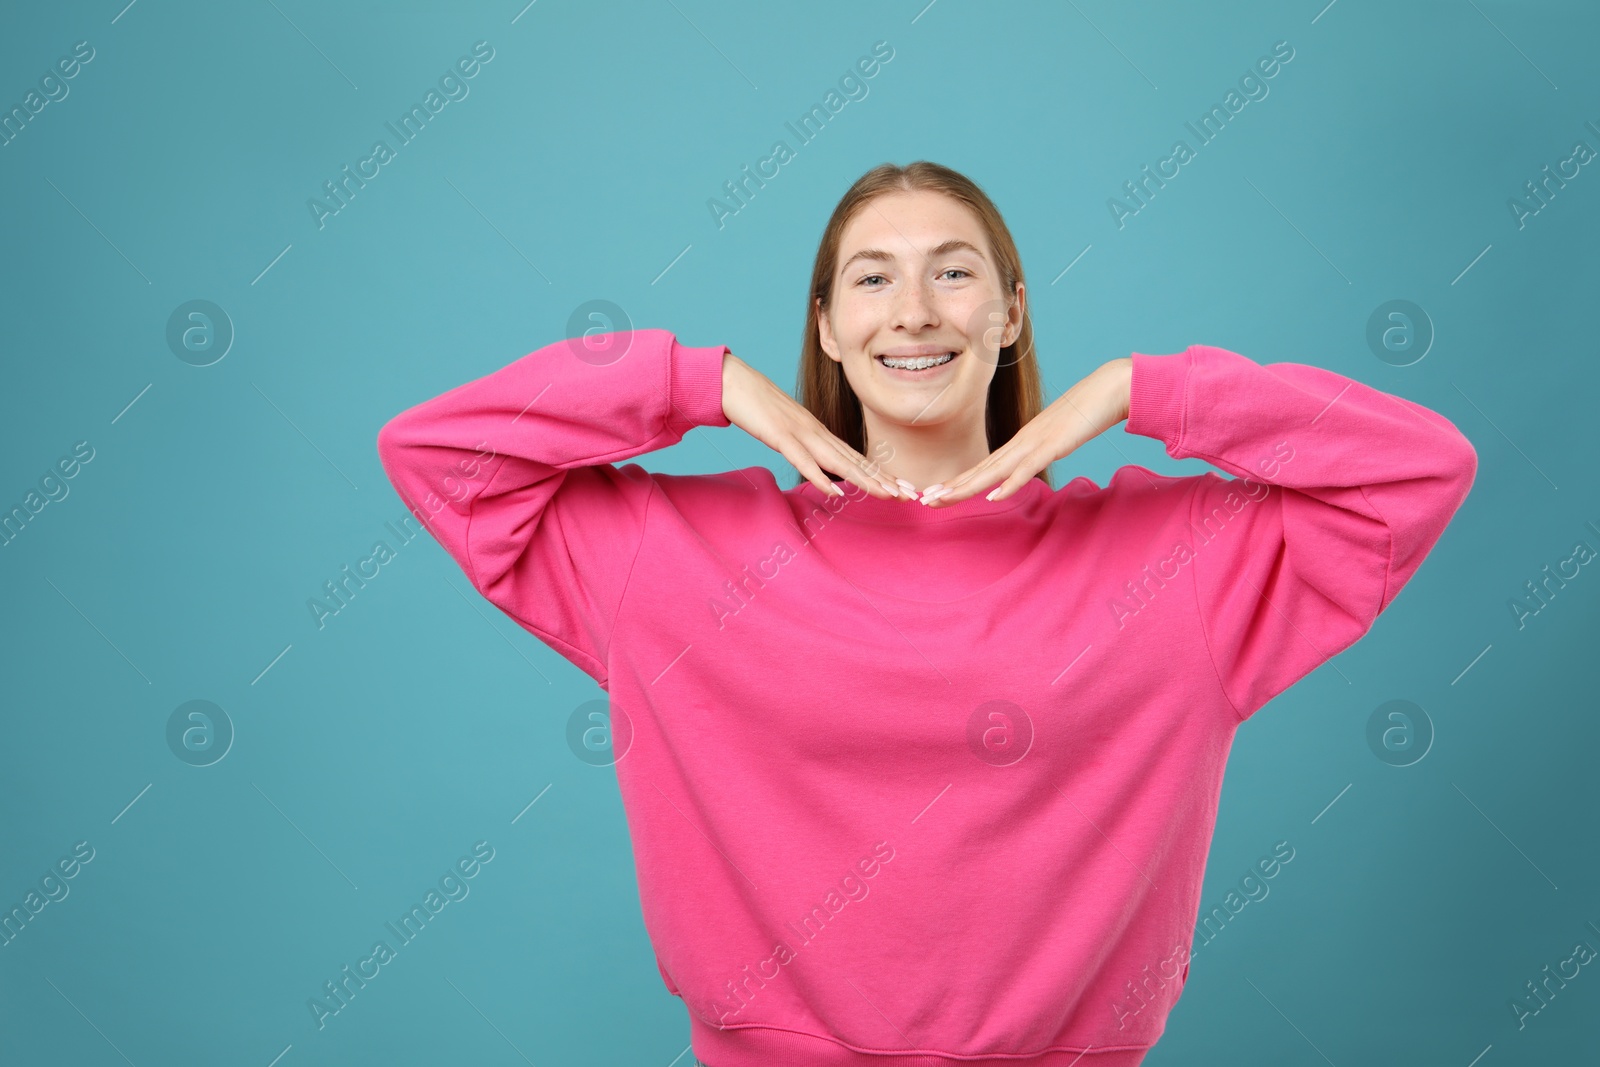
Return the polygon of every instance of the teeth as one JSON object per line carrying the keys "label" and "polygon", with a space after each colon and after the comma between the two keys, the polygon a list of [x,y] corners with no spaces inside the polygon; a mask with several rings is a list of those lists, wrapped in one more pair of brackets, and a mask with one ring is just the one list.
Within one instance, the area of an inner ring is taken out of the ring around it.
{"label": "teeth", "polygon": [[883,357],[882,362],[886,366],[898,369],[908,369],[919,370],[942,364],[954,358],[954,353],[946,353],[939,356],[900,358]]}

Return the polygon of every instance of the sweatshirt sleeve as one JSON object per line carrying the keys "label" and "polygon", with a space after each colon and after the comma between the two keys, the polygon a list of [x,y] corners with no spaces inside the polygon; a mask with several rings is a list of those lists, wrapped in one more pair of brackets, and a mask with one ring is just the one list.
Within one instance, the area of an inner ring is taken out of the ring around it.
{"label": "sweatshirt sleeve", "polygon": [[1260,364],[1223,348],[1197,345],[1173,355],[1134,354],[1127,432],[1159,439],[1172,459],[1199,457],[1236,477],[1227,480],[1211,472],[1196,477],[1187,501],[1191,573],[1204,637],[1223,692],[1241,723],[1279,693],[1363,636],[1413,575],[1467,495],[1475,478],[1478,456],[1469,441],[1448,419],[1430,409],[1318,367],[1293,363]]}
{"label": "sweatshirt sleeve", "polygon": [[484,597],[605,687],[610,637],[644,533],[647,512],[655,486],[652,475],[634,463],[617,468],[612,463],[675,444],[695,425],[730,426],[722,408],[723,346],[685,347],[666,329],[642,329],[555,342],[396,415],[380,429],[376,442],[382,466],[399,495]]}

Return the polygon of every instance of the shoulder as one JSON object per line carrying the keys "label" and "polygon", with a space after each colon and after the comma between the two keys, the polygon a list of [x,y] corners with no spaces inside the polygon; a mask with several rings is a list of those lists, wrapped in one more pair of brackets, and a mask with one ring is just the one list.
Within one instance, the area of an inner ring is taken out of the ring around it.
{"label": "shoulder", "polygon": [[1183,476],[1162,474],[1138,464],[1126,464],[1115,469],[1104,488],[1085,475],[1074,479],[1054,492],[1054,505],[1058,512],[1075,514],[1081,519],[1123,530],[1163,528],[1177,517],[1188,515],[1197,496],[1203,496],[1225,481],[1212,471]]}
{"label": "shoulder", "polygon": [[1072,480],[1055,492],[1056,497],[1064,502],[1068,500],[1087,500],[1103,504],[1118,503],[1134,504],[1159,499],[1170,499],[1183,496],[1197,488],[1204,479],[1217,477],[1211,472],[1186,476],[1177,476],[1161,474],[1139,464],[1125,464],[1114,471],[1104,488],[1085,475]]}
{"label": "shoulder", "polygon": [[627,464],[641,477],[648,477],[654,485],[656,494],[679,511],[693,512],[753,506],[762,501],[774,501],[782,498],[784,494],[771,470],[760,465],[717,473],[703,474],[677,474],[646,472],[636,464]]}

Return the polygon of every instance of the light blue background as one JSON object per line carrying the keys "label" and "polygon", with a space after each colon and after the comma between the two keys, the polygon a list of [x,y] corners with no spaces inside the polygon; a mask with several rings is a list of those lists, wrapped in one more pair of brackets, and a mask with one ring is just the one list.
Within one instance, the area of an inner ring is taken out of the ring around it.
{"label": "light blue background", "polygon": [[[579,762],[563,740],[570,711],[603,693],[481,598],[436,543],[414,540],[320,631],[305,603],[406,513],[376,461],[376,430],[395,413],[563,336],[578,305],[602,298],[694,345],[723,344],[791,388],[811,263],[825,218],[852,180],[875,163],[930,158],[968,173],[997,200],[1021,246],[1050,398],[1108,358],[1215,343],[1266,362],[1316,363],[1446,414],[1479,449],[1477,486],[1425,565],[1368,637],[1269,705],[1240,730],[1226,781],[1202,902],[1207,911],[1280,839],[1297,855],[1195,960],[1189,984],[1148,1064],[1548,1064],[1596,1057],[1600,974],[1590,965],[1520,1031],[1509,1002],[1583,940],[1600,947],[1595,785],[1597,586],[1590,566],[1520,631],[1507,602],[1582,539],[1600,547],[1594,432],[1597,166],[1588,166],[1520,229],[1506,202],[1600,123],[1593,6],[1552,2],[971,4],[957,0],[772,5],[705,0],[504,3],[110,2],[9,6],[0,17],[0,104],[9,109],[80,39],[96,56],[0,155],[5,211],[0,506],[9,510],[81,439],[96,455],[0,554],[6,625],[0,799],[0,904],[9,909],[80,839],[96,856],[0,955],[0,1061],[90,1064],[688,1064],[686,1011],[662,986],[643,927],[614,771]],[[496,855],[424,933],[319,1032],[306,1004],[479,839]],[[879,39],[896,53],[855,101],[720,230],[705,203],[770,145]],[[1255,101],[1120,230],[1106,204],[1282,39],[1296,54]],[[494,60],[323,229],[305,206],[480,39]],[[710,472],[765,462],[791,483],[783,458],[732,427],[700,430],[639,462],[657,471]],[[1117,428],[1055,466],[1056,485],[1132,462],[1181,474],[1209,469]],[[225,759],[196,769],[167,748],[167,718],[192,698],[223,706],[237,733]],[[1367,719],[1391,698],[1421,704],[1438,735],[1424,760],[1398,769],[1368,748]],[[220,304],[238,333],[225,359],[196,368],[167,347],[168,316],[194,298]],[[1438,334],[1421,362],[1393,367],[1365,343],[1372,310],[1397,297],[1422,306]]]}

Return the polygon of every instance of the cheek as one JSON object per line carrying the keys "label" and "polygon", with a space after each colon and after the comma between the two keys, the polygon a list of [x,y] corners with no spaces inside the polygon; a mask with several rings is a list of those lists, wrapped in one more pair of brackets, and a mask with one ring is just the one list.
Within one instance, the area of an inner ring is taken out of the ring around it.
{"label": "cheek", "polygon": [[870,347],[878,331],[863,327],[848,316],[842,315],[835,315],[832,323],[833,339],[839,361],[848,366],[864,361],[864,354]]}
{"label": "cheek", "polygon": [[840,300],[835,310],[834,323],[837,331],[843,336],[857,338],[872,331],[878,324],[881,317],[878,303],[872,301],[855,298],[847,295],[844,299]]}
{"label": "cheek", "polygon": [[1008,306],[1004,300],[999,298],[982,298],[963,302],[953,313],[964,334],[975,349],[995,354],[1002,347],[1005,339]]}

